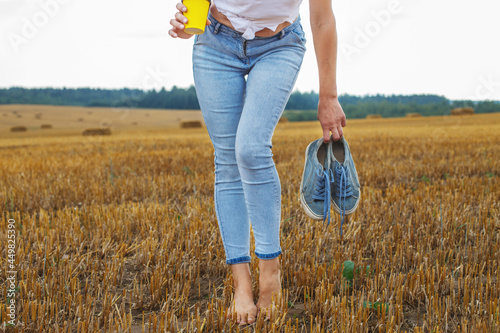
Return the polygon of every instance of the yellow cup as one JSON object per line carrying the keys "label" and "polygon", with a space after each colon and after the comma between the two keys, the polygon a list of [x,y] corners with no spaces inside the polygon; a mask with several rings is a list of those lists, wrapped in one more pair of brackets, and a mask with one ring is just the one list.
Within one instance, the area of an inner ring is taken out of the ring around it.
{"label": "yellow cup", "polygon": [[210,3],[208,0],[183,0],[183,4],[186,6],[187,10],[183,15],[189,20],[185,25],[184,32],[191,34],[202,34],[205,30],[206,22],[208,14]]}

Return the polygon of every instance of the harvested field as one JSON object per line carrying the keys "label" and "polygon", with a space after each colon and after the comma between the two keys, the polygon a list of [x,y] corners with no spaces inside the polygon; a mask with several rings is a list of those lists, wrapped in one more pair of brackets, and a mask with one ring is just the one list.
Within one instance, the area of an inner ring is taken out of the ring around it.
{"label": "harvested field", "polygon": [[5,114],[0,123],[0,134],[11,127],[20,125],[28,127],[29,131],[39,131],[42,124],[47,123],[53,124],[54,128],[77,129],[81,131],[86,128],[93,127],[109,126],[112,130],[117,129],[136,129],[137,127],[134,122],[139,123],[141,127],[160,128],[168,128],[179,127],[179,123],[178,118],[188,121],[192,120],[203,121],[202,115],[199,110],[172,110],[150,109],[114,108],[86,107],[38,105],[0,105],[0,113]]}
{"label": "harvested field", "polygon": [[[81,137],[81,129],[43,131],[14,134],[9,132],[10,125],[0,133],[0,165],[1,267],[8,268],[8,226],[15,231],[16,319],[18,332],[143,332],[237,332],[237,325],[224,321],[224,314],[231,301],[232,279],[225,258],[213,204],[213,150],[205,128],[186,131],[174,126],[170,128],[142,128],[142,123],[156,118],[152,110],[149,118],[142,115],[134,129],[119,129],[110,136]],[[353,154],[362,188],[361,201],[357,211],[343,227],[343,238],[339,232],[340,219],[337,215],[329,225],[308,218],[299,204],[299,189],[306,146],[323,135],[318,122],[292,123],[277,128],[273,141],[273,152],[282,185],[282,284],[284,297],[270,321],[264,322],[261,316],[255,324],[239,329],[252,332],[500,332],[500,114],[478,114],[465,120],[460,117],[437,117],[348,120],[345,135]],[[251,247],[254,294],[258,295],[258,264],[252,239]],[[4,292],[0,304],[0,316],[4,322],[8,309]],[[342,269],[348,260],[354,264],[352,272]],[[43,112],[43,121],[55,124],[47,112]],[[1,274],[0,286],[7,286],[6,274]]]}

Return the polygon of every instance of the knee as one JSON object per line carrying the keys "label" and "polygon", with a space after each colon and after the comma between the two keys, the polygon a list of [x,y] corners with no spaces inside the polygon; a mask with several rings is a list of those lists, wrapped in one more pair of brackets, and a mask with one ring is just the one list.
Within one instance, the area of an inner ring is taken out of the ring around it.
{"label": "knee", "polygon": [[234,154],[234,149],[232,152],[228,151],[221,153],[222,152],[215,153],[214,161],[215,169],[215,180],[216,184],[227,183],[232,183],[240,181],[240,175]]}
{"label": "knee", "polygon": [[245,141],[243,142],[237,142],[235,153],[238,166],[247,169],[260,169],[265,168],[271,166],[272,162],[272,157],[271,148],[267,145],[249,141]]}

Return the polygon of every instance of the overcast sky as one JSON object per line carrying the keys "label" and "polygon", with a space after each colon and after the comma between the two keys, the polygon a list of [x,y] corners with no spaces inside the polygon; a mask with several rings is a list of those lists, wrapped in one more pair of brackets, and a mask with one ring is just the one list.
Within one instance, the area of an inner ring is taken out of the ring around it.
{"label": "overcast sky", "polygon": [[[191,61],[193,39],[186,40],[174,39],[168,35],[177,0],[0,0],[0,87],[20,86],[35,87],[156,88],[187,87],[193,83]],[[333,0],[333,7],[336,18],[339,42],[337,83],[339,94],[403,94],[426,93],[443,95],[451,99],[500,100],[500,0]],[[304,0],[301,9],[302,24],[306,33],[308,49],[295,88],[301,91],[318,90],[318,74],[309,22],[309,2]]]}

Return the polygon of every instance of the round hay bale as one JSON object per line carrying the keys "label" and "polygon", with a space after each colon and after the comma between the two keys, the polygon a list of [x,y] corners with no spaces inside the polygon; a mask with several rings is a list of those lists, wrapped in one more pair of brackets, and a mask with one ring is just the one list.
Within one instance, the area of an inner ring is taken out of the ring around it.
{"label": "round hay bale", "polygon": [[41,129],[51,129],[52,127],[52,125],[50,124],[42,124],[41,127]]}
{"label": "round hay bale", "polygon": [[42,113],[39,113],[35,114],[35,116],[36,119],[41,119],[41,118],[43,114]]}
{"label": "round hay bale", "polygon": [[132,125],[137,126],[138,124],[138,122],[132,122]]}
{"label": "round hay bale", "polygon": [[23,126],[14,126],[10,128],[10,131],[13,132],[25,132],[27,131],[27,127]]}
{"label": "round hay bale", "polygon": [[85,120],[82,118],[78,118],[78,122],[82,122]]}
{"label": "round hay bale", "polygon": [[110,128],[91,128],[84,130],[82,133],[83,136],[88,136],[105,135],[111,135],[111,131]]}
{"label": "round hay bale", "polygon": [[379,114],[370,114],[366,116],[366,119],[378,119],[383,117]]}
{"label": "round hay bale", "polygon": [[183,128],[201,128],[202,126],[202,125],[201,121],[181,121],[180,123],[180,127]]}
{"label": "round hay bale", "polygon": [[290,120],[286,117],[282,117],[279,119],[279,123],[288,123],[289,121]]}
{"label": "round hay bale", "polygon": [[423,116],[419,113],[408,113],[407,112],[406,117],[421,117]]}
{"label": "round hay bale", "polygon": [[474,109],[471,107],[462,107],[460,108],[455,108],[452,110],[451,111],[451,115],[473,115],[474,113]]}

